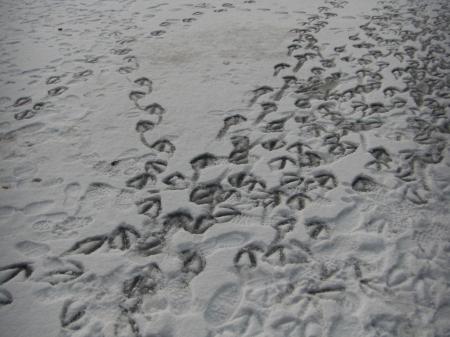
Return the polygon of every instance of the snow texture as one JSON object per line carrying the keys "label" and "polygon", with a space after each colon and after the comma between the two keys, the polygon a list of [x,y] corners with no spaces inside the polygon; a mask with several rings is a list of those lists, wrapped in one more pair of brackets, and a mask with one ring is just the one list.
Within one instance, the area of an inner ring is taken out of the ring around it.
{"label": "snow texture", "polygon": [[207,2],[124,0],[1,0],[0,13],[0,335],[16,337],[450,337],[450,156],[449,149],[450,117],[450,3],[445,0],[316,0],[239,0],[228,3],[212,0]]}

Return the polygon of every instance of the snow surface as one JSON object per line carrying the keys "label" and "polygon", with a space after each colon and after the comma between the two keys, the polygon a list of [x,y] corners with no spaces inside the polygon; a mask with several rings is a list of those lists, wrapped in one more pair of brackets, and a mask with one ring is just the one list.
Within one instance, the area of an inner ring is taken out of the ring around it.
{"label": "snow surface", "polygon": [[228,3],[212,0],[207,2],[124,0],[1,0],[0,11],[0,335],[11,337],[86,336],[97,337],[322,337],[446,337],[450,336],[449,109],[450,68],[449,41],[450,5],[446,0],[350,1],[239,0]]}

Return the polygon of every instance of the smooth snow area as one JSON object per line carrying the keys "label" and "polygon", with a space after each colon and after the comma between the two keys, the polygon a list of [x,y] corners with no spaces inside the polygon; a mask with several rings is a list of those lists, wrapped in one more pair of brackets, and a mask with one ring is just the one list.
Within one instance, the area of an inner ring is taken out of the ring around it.
{"label": "smooth snow area", "polygon": [[135,0],[1,0],[0,13],[0,335],[11,337],[388,337],[450,337],[450,148],[450,3],[444,0],[347,0],[242,0],[226,3],[214,0],[203,2]]}

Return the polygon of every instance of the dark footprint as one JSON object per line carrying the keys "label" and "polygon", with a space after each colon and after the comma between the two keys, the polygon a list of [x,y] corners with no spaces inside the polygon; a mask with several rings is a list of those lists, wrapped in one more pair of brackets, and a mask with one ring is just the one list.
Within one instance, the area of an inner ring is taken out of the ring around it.
{"label": "dark footprint", "polygon": [[315,180],[319,183],[320,186],[329,190],[336,188],[338,184],[337,185],[337,180],[335,176],[331,174],[327,173],[323,173],[325,174],[320,174],[315,176]]}
{"label": "dark footprint", "polygon": [[299,187],[304,181],[305,179],[299,175],[300,174],[293,172],[295,173],[284,173],[282,177],[280,178],[280,182],[281,186],[290,189]]}
{"label": "dark footprint", "polygon": [[266,252],[265,252],[263,256],[264,260],[274,265],[280,266],[284,266],[286,262],[285,248],[283,245],[279,244],[275,244],[268,248]]}
{"label": "dark footprint", "polygon": [[250,106],[251,106],[256,102],[258,98],[270,92],[273,92],[273,88],[268,86],[263,86],[253,90],[253,98],[250,100],[249,105]]}
{"label": "dark footprint", "polygon": [[21,112],[14,114],[14,118],[17,120],[31,119],[32,118],[37,114],[37,111],[29,109],[28,109]]}
{"label": "dark footprint", "polygon": [[78,330],[82,326],[80,321],[86,313],[86,306],[84,305],[77,306],[71,301],[66,301],[62,309],[60,316],[61,327],[68,328],[74,330]]}
{"label": "dark footprint", "polygon": [[142,255],[146,256],[150,256],[155,255],[161,253],[165,245],[165,238],[162,236],[154,234],[151,234],[144,239],[138,242],[137,247],[137,251]]}
{"label": "dark footprint", "polygon": [[138,133],[142,133],[141,134],[151,130],[154,129],[155,125],[155,123],[151,121],[147,120],[139,120],[136,125],[135,129]]}
{"label": "dark footprint", "polygon": [[235,256],[233,260],[234,265],[238,270],[248,268],[253,268],[257,267],[257,259],[256,255],[259,251],[259,253],[263,253],[264,251],[262,247],[259,246],[261,245],[255,244],[250,244],[245,247],[241,248]]}
{"label": "dark footprint", "polygon": [[286,117],[268,122],[263,128],[264,131],[267,132],[271,133],[272,132],[281,132],[285,129],[284,128],[285,123],[293,116],[288,116],[290,117]]}
{"label": "dark footprint", "polygon": [[310,68],[312,69],[310,70],[312,74],[318,76],[322,75],[325,71],[325,69],[320,67],[312,67],[314,68]]}
{"label": "dark footprint", "polygon": [[282,170],[286,168],[286,167],[289,163],[292,165],[296,165],[296,161],[292,158],[287,156],[280,156],[282,157],[278,157],[271,159],[268,163],[269,167],[273,170]]}
{"label": "dark footprint", "polygon": [[367,151],[376,159],[384,162],[388,162],[392,161],[391,157],[385,148],[381,147],[377,147]]}
{"label": "dark footprint", "polygon": [[234,126],[242,123],[248,120],[240,114],[235,114],[237,115],[230,116],[225,118],[224,121],[224,125],[220,130],[217,136],[217,139],[221,139],[224,136],[231,126]]}
{"label": "dark footprint", "polygon": [[294,104],[297,107],[301,109],[307,109],[311,108],[311,104],[309,99],[307,98],[298,98]]}
{"label": "dark footprint", "polygon": [[273,97],[274,100],[277,101],[281,100],[282,97],[284,93],[289,87],[297,82],[297,78],[294,76],[284,76],[283,78],[284,82],[283,86],[280,89]]}
{"label": "dark footprint", "polygon": [[246,136],[234,136],[231,138],[231,142],[235,150],[249,150],[250,148],[250,141],[248,137]]}
{"label": "dark footprint", "polygon": [[79,79],[88,77],[92,75],[93,73],[93,71],[88,69],[85,70],[77,73],[76,72],[73,76],[73,78],[77,80]]}
{"label": "dark footprint", "polygon": [[136,103],[138,100],[143,98],[144,96],[145,98],[146,93],[141,91],[131,91],[129,95],[129,99],[134,102]]}
{"label": "dark footprint", "polygon": [[161,36],[167,32],[164,30],[155,30],[157,31],[153,31],[149,34],[152,36],[156,37]]}
{"label": "dark footprint", "polygon": [[253,123],[255,125],[259,123],[270,113],[277,111],[278,108],[276,104],[272,102],[266,102],[261,104],[262,109],[263,109]]}
{"label": "dark footprint", "polygon": [[161,200],[162,199],[158,196],[152,196],[136,202],[136,206],[138,207],[138,214],[142,214],[151,217],[149,218],[154,218],[158,217],[162,209]]}
{"label": "dark footprint", "polygon": [[313,220],[309,221],[305,221],[305,226],[308,228],[310,237],[314,239],[318,239],[318,237],[322,234],[320,233],[326,232],[328,231],[328,227],[323,221],[317,220]]}
{"label": "dark footprint", "polygon": [[33,110],[38,111],[42,110],[42,108],[47,104],[44,102],[39,102],[33,105]]}
{"label": "dark footprint", "polygon": [[241,211],[231,206],[224,206],[217,211],[213,214],[214,218],[217,223],[224,223],[229,222],[238,217],[242,215]]}
{"label": "dark footprint", "polygon": [[151,295],[155,293],[161,286],[164,280],[164,276],[160,268],[156,263],[153,262],[149,264],[141,267],[135,275],[123,283],[122,291],[124,295],[128,298],[137,298],[142,299],[143,296],[147,295]]}
{"label": "dark footprint", "polygon": [[256,187],[258,187],[262,189],[265,189],[266,185],[262,180],[244,171],[240,172],[238,172],[229,176],[228,181],[231,186],[235,188],[241,188],[246,187],[248,192],[252,192]]}
{"label": "dark footprint", "polygon": [[193,158],[190,162],[191,166],[194,171],[198,171],[200,170],[217,164],[217,160],[218,160],[216,156],[210,153],[204,153]]}
{"label": "dark footprint", "polygon": [[233,164],[239,165],[248,163],[249,150],[247,149],[242,149],[236,148],[238,149],[234,149],[230,154],[228,158],[228,161]]}
{"label": "dark footprint", "polygon": [[60,95],[66,91],[67,89],[68,91],[68,87],[64,86],[60,86],[49,90],[48,93],[49,96],[56,96]]}
{"label": "dark footprint", "polygon": [[187,211],[183,210],[179,210],[173,212],[166,215],[163,222],[164,230],[166,232],[167,232],[174,228],[176,229],[185,228],[189,228],[194,220],[193,216]]}
{"label": "dark footprint", "polygon": [[157,141],[150,146],[153,149],[159,152],[164,152],[169,154],[173,154],[175,152],[176,148],[169,140],[165,139],[161,139]]}
{"label": "dark footprint", "polygon": [[363,175],[356,177],[352,183],[352,189],[358,192],[370,192],[376,190],[379,186],[373,179],[367,176],[361,176]]}
{"label": "dark footprint", "polygon": [[204,258],[199,252],[190,250],[186,250],[181,252],[181,257],[183,265],[181,271],[185,273],[192,274],[193,274],[193,276],[199,275],[204,269],[206,265],[206,262]]}
{"label": "dark footprint", "polygon": [[13,297],[11,293],[8,290],[4,289],[0,289],[0,306],[3,306],[11,304],[13,301]]}
{"label": "dark footprint", "polygon": [[295,218],[289,218],[282,220],[271,226],[277,231],[277,234],[276,241],[282,240],[286,235],[288,233],[294,230],[296,222],[297,222]]}
{"label": "dark footprint", "polygon": [[133,50],[129,48],[124,48],[122,49],[114,49],[110,52],[112,52],[112,54],[117,55],[125,55],[131,52]]}
{"label": "dark footprint", "polygon": [[46,81],[47,86],[48,85],[55,84],[59,82],[60,82],[61,78],[60,76],[53,76],[49,77]]}
{"label": "dark footprint", "polygon": [[122,59],[125,61],[129,63],[134,63],[135,66],[138,66],[137,59],[137,57],[136,56],[128,55],[130,56],[126,56]]}
{"label": "dark footprint", "polygon": [[290,65],[286,63],[279,63],[274,66],[274,71],[273,76],[276,76],[283,70],[290,67]]}
{"label": "dark footprint", "polygon": [[54,285],[65,283],[72,281],[83,275],[84,271],[84,267],[80,262],[74,261],[67,261],[68,265],[64,267],[47,273],[42,276],[39,280],[40,281],[48,282],[49,284]]}
{"label": "dark footprint", "polygon": [[295,73],[298,72],[305,63],[307,60],[307,59],[306,55],[302,54],[298,55],[293,56],[297,59],[297,62],[293,69],[294,74]]}
{"label": "dark footprint", "polygon": [[31,103],[32,100],[31,97],[21,97],[17,99],[13,105],[13,107],[17,107],[22,106],[26,104]]}
{"label": "dark footprint", "polygon": [[213,183],[214,184],[209,184],[198,186],[191,191],[190,196],[190,201],[195,203],[199,205],[213,205],[221,201],[224,193],[223,187],[221,185]]}
{"label": "dark footprint", "polygon": [[0,285],[1,285],[9,281],[14,278],[18,275],[23,272],[23,274],[25,278],[29,278],[33,272],[33,268],[32,268],[30,263],[16,263],[14,264],[9,265],[2,267],[0,267]]}
{"label": "dark footprint", "polygon": [[145,164],[145,170],[147,173],[154,174],[159,174],[165,171],[165,170],[167,166],[167,161],[158,159],[154,159],[147,161]]}
{"label": "dark footprint", "polygon": [[310,198],[304,194],[302,193],[297,193],[288,198],[288,200],[286,202],[287,206],[292,209],[295,210],[300,211],[304,209],[305,208],[306,200],[310,200]]}
{"label": "dark footprint", "polygon": [[123,74],[128,74],[138,69],[134,67],[124,66],[125,67],[120,67],[117,71],[118,73]]}
{"label": "dark footprint", "polygon": [[205,215],[201,215],[195,219],[195,221],[190,223],[190,224],[185,226],[184,229],[190,233],[195,234],[202,234],[206,232],[206,231],[216,223],[216,219],[212,216],[208,214],[203,214]]}
{"label": "dark footprint", "polygon": [[154,115],[162,116],[166,111],[161,105],[157,103],[153,103],[145,107],[143,110],[149,113],[149,114]]}
{"label": "dark footprint", "polygon": [[131,308],[123,309],[122,307],[119,316],[115,319],[114,332],[114,336],[142,337],[141,330],[137,321],[133,317],[130,313],[137,311],[141,303],[141,298],[138,299]]}
{"label": "dark footprint", "polygon": [[189,184],[185,176],[179,172],[175,172],[171,174],[170,174],[163,179],[162,182],[167,185],[171,187],[173,189],[183,189],[187,188]]}
{"label": "dark footprint", "polygon": [[145,187],[149,181],[150,180],[153,184],[156,180],[156,177],[151,174],[147,173],[143,173],[138,175],[127,180],[126,185],[127,187],[132,188],[139,189],[139,190]]}
{"label": "dark footprint", "polygon": [[295,142],[287,147],[287,151],[294,154],[299,155],[303,154],[305,148],[309,148],[310,150],[310,146],[307,145],[300,142]]}
{"label": "dark footprint", "polygon": [[131,245],[135,242],[141,237],[140,233],[133,227],[129,225],[125,224],[121,224],[114,230],[113,230],[108,239],[108,244],[110,248],[115,249],[126,250],[130,249]]}
{"label": "dark footprint", "polygon": [[292,44],[287,47],[288,48],[288,52],[287,55],[290,56],[291,56],[293,52],[301,47],[300,45],[296,44]]}
{"label": "dark footprint", "polygon": [[308,151],[307,151],[298,157],[298,163],[299,167],[316,167],[321,165],[322,161],[322,160],[321,156],[316,153]]}
{"label": "dark footprint", "polygon": [[148,91],[148,93],[151,93],[152,91],[152,81],[146,77],[142,77],[137,79],[133,82],[136,84],[143,87],[147,87]]}
{"label": "dark footprint", "polygon": [[216,156],[210,153],[205,153],[200,155],[199,155],[191,160],[190,162],[191,166],[194,171],[194,176],[193,174],[192,180],[195,181],[199,178],[200,173],[200,169],[201,170],[208,167],[216,165],[218,160]]}
{"label": "dark footprint", "polygon": [[261,143],[261,146],[265,149],[271,151],[276,150],[282,148],[286,145],[286,142],[284,140],[274,138],[276,139],[270,139],[265,141]]}
{"label": "dark footprint", "polygon": [[68,250],[63,255],[80,254],[88,255],[90,254],[101,248],[108,238],[106,235],[99,235],[95,236],[89,237],[88,238],[81,240],[77,242]]}

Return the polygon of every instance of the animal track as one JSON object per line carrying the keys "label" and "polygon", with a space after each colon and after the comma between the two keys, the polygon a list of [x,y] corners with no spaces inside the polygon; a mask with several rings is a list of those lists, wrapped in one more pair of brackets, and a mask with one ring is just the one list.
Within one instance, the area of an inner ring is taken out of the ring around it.
{"label": "animal track", "polygon": [[166,111],[161,105],[157,103],[153,103],[145,107],[143,110],[149,113],[149,114],[154,115],[162,116]]}
{"label": "animal track", "polygon": [[235,256],[233,262],[234,262],[234,266],[239,270],[245,268],[255,268],[257,265],[257,259],[256,254],[257,252],[261,253],[264,251],[263,248],[256,244],[250,244],[238,251],[238,252]]}
{"label": "animal track", "polygon": [[131,245],[135,242],[141,237],[140,233],[133,227],[129,225],[125,224],[121,224],[114,230],[113,230],[108,239],[108,244],[110,248],[115,249],[126,250],[130,249]]}
{"label": "animal track", "polygon": [[158,217],[161,211],[162,207],[161,202],[161,198],[158,196],[152,196],[136,202],[136,204],[138,208],[138,214],[143,214],[150,217],[150,218],[154,218]]}
{"label": "animal track", "polygon": [[83,239],[77,242],[68,250],[63,254],[65,255],[82,254],[87,255],[91,254],[101,248],[108,238],[106,235],[96,235],[98,236],[94,236]]}
{"label": "animal track", "polygon": [[198,186],[193,189],[190,195],[190,201],[195,203],[199,205],[203,205],[205,204],[212,205],[217,203],[223,200],[224,190],[222,186],[218,184],[212,183],[214,184],[210,184],[202,185]]}
{"label": "animal track", "polygon": [[13,107],[17,107],[22,106],[26,104],[31,103],[32,99],[31,97],[20,97],[14,102]]}
{"label": "animal track", "polygon": [[51,96],[58,96],[60,95],[69,89],[68,87],[64,86],[58,86],[58,87],[48,90],[48,95]]}
{"label": "animal track", "polygon": [[159,152],[164,152],[169,154],[173,154],[175,152],[176,148],[169,140],[165,139],[160,139],[152,144],[150,147],[155,150]]}
{"label": "animal track", "polygon": [[277,150],[284,147],[286,144],[285,140],[273,138],[275,139],[270,139],[261,143],[261,146],[267,150],[271,151],[276,150]]}
{"label": "animal track", "polygon": [[159,174],[165,171],[165,170],[167,166],[167,161],[159,159],[154,159],[147,161],[145,164],[145,171],[150,174]]}
{"label": "animal track", "polygon": [[37,113],[37,111],[29,109],[28,109],[21,112],[16,113],[14,116],[15,119],[17,120],[30,119],[34,117]]}
{"label": "animal track", "polygon": [[191,224],[194,220],[192,216],[189,212],[180,210],[181,211],[177,211],[167,214],[164,219],[163,224],[165,231],[168,231],[173,228],[190,228]]}
{"label": "animal track", "polygon": [[73,330],[77,330],[81,327],[83,323],[83,319],[86,313],[86,306],[77,304],[71,301],[66,301],[63,306],[60,316],[60,320],[62,328],[67,328]]}
{"label": "animal track", "polygon": [[151,93],[152,91],[152,84],[153,84],[151,80],[146,77],[140,77],[134,81],[134,83],[142,87],[146,87],[147,89],[147,93]]}
{"label": "animal track", "polygon": [[253,90],[253,98],[250,100],[249,105],[250,106],[251,106],[256,102],[258,98],[270,92],[273,92],[274,89],[271,87],[267,86],[263,86]]}
{"label": "animal track", "polygon": [[72,261],[68,260],[66,266],[50,271],[46,273],[39,278],[39,281],[47,282],[52,285],[56,285],[58,284],[65,283],[73,281],[79,277],[84,274],[84,268],[82,264],[76,261]]}
{"label": "animal track", "polygon": [[231,127],[242,123],[246,121],[247,121],[247,119],[241,115],[238,114],[224,118],[224,126],[220,130],[217,136],[217,139],[221,139],[226,133],[229,129]]}
{"label": "animal track", "polygon": [[208,214],[203,214],[196,218],[195,221],[189,223],[184,226],[184,229],[189,232],[193,234],[202,234],[205,232],[216,223],[216,219],[212,216]]}
{"label": "animal track", "polygon": [[286,203],[288,207],[294,210],[300,211],[304,209],[306,205],[306,201],[308,200],[309,201],[311,199],[302,193],[298,193],[291,196],[287,199]]}
{"label": "animal track", "polygon": [[146,93],[142,91],[131,91],[129,95],[129,99],[134,102],[137,103],[137,101],[145,97]]}
{"label": "animal track", "polygon": [[135,128],[138,133],[144,133],[146,132],[154,129],[155,125],[156,124],[151,121],[147,120],[139,120],[137,123]]}
{"label": "animal track", "polygon": [[126,181],[126,186],[132,188],[139,189],[139,190],[144,188],[148,183],[150,180],[153,184],[156,180],[156,177],[151,174],[147,173],[143,173],[131,178]]}
{"label": "animal track", "polygon": [[181,256],[183,267],[182,265],[181,271],[185,273],[192,274],[194,276],[198,275],[204,270],[206,263],[204,258],[200,253],[196,251],[187,250],[181,252]]}
{"label": "animal track", "polygon": [[21,274],[26,278],[29,278],[33,272],[33,269],[30,263],[16,263],[14,264],[9,265],[2,267],[0,267],[0,285],[1,285],[13,279],[17,276]]}
{"label": "animal track", "polygon": [[13,303],[13,297],[11,293],[5,289],[0,289],[0,306],[5,306],[10,304]]}
{"label": "animal track", "polygon": [[290,65],[286,63],[279,63],[274,66],[274,71],[273,76],[276,76],[283,70],[290,67]]}
{"label": "animal track", "polygon": [[352,183],[352,187],[355,191],[360,192],[370,192],[376,190],[379,186],[373,179],[367,176],[362,175],[355,178]]}

